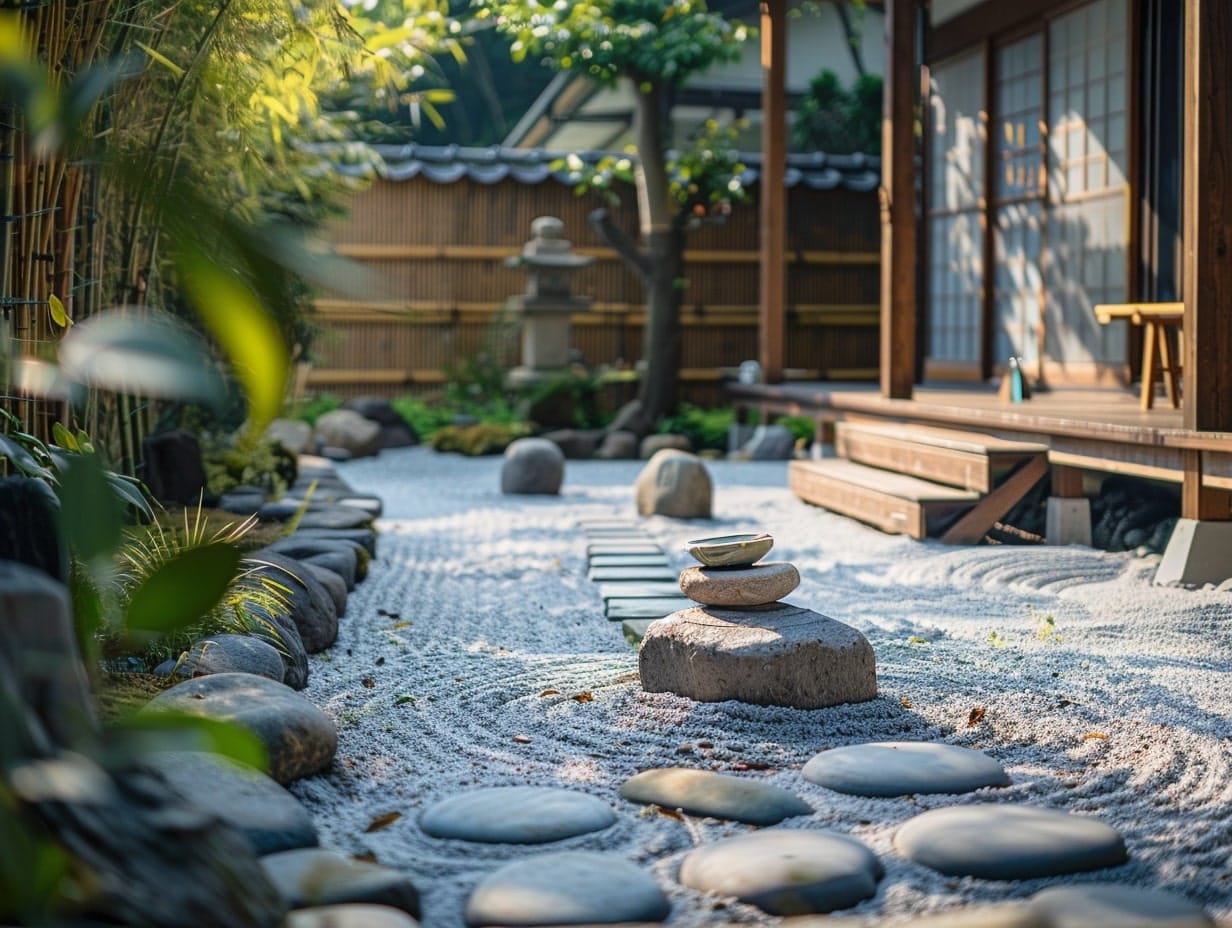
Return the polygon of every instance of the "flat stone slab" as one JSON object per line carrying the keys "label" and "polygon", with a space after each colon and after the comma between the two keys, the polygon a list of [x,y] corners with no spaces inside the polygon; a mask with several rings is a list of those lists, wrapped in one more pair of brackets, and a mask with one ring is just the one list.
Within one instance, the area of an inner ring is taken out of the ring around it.
{"label": "flat stone slab", "polygon": [[357,903],[322,906],[301,909],[288,913],[284,923],[285,928],[418,928],[419,922],[403,911],[387,906]]}
{"label": "flat stone slab", "polygon": [[243,834],[258,855],[318,845],[318,835],[311,816],[293,795],[271,778],[256,770],[242,766],[205,752],[150,752],[142,761],[157,769],[177,792],[183,794],[192,805],[220,818]]}
{"label": "flat stone slab", "polygon": [[596,582],[615,581],[670,581],[677,578],[677,572],[667,567],[638,567],[614,566],[612,567],[592,567],[588,572],[589,579]]}
{"label": "flat stone slab", "polygon": [[1184,897],[1158,890],[1128,885],[1108,883],[1085,883],[1077,885],[1052,887],[1037,893],[1028,902],[1028,909],[1044,919],[1049,928],[1105,928],[1110,925],[1119,928],[1215,928],[1216,922],[1199,906]]}
{"label": "flat stone slab", "polygon": [[677,582],[653,581],[640,581],[626,580],[605,582],[599,585],[599,596],[604,600],[638,598],[657,598],[680,597],[680,591]]}
{"label": "flat stone slab", "polygon": [[777,705],[808,709],[870,700],[876,697],[875,659],[871,645],[858,630],[811,610],[780,604],[736,610],[700,605],[662,618],[647,629],[639,654],[640,683],[647,692],[669,692],[706,702],[735,700],[762,705]]}
{"label": "flat stone slab", "polygon": [[635,648],[640,646],[646,631],[649,626],[656,619],[627,619],[622,621],[621,630],[626,641]]}
{"label": "flat stone slab", "polygon": [[873,896],[884,869],[874,853],[857,839],[831,832],[781,829],[767,829],[703,845],[685,856],[680,869],[679,882],[700,891],[735,897],[774,915],[786,916],[829,912],[852,906]]}
{"label": "flat stone slab", "polygon": [[668,567],[668,560],[662,553],[640,554],[609,554],[591,555],[588,560],[590,568],[633,567],[641,568],[650,567]]}
{"label": "flat stone slab", "polygon": [[234,722],[252,731],[264,744],[268,753],[271,777],[283,784],[317,773],[329,766],[336,752],[337,732],[332,720],[305,698],[284,684],[255,675],[240,673],[220,673],[187,680],[155,696],[141,711],[148,712],[170,709],[194,715]]}
{"label": "flat stone slab", "polygon": [[1116,831],[1097,819],[1036,807],[1005,804],[976,804],[933,809],[908,820],[898,830],[893,841],[900,853],[908,859],[948,875],[977,877],[993,880],[1027,879],[1093,870],[1122,864],[1128,859],[1124,841]]}
{"label": "flat stone slab", "polygon": [[657,619],[683,609],[692,608],[693,602],[682,597],[648,598],[608,599],[606,606],[606,615],[609,620],[640,619]]}
{"label": "flat stone slab", "polygon": [[466,923],[471,926],[526,926],[604,924],[631,922],[662,922],[669,914],[669,904],[656,879],[618,855],[573,851],[538,855],[508,864],[479,882],[468,901],[465,914]]}
{"label": "flat stone slab", "polygon": [[397,870],[356,859],[336,851],[317,848],[309,848],[282,852],[261,857],[260,862],[267,876],[291,909],[351,903],[363,903],[393,907],[418,918],[420,909],[418,891],[409,876]]}
{"label": "flat stone slab", "polygon": [[424,811],[420,819],[420,827],[426,833],[435,837],[487,843],[529,844],[545,843],[604,829],[615,823],[617,817],[609,804],[594,796],[576,791],[549,787],[514,786],[481,789],[453,796],[436,803]]}
{"label": "flat stone slab", "polygon": [[619,541],[615,542],[593,542],[587,545],[587,555],[592,557],[607,555],[646,555],[663,554],[663,550],[659,545],[646,541],[630,542]]}
{"label": "flat stone slab", "polygon": [[707,771],[677,767],[643,771],[626,780],[619,789],[619,796],[634,802],[657,805],[694,815],[733,820],[755,825],[774,825],[789,817],[812,814],[814,810],[808,803],[791,793],[763,782]]}
{"label": "flat stone slab", "polygon": [[854,795],[880,797],[942,793],[955,794],[968,792],[985,787],[1005,787],[1011,780],[998,762],[982,752],[951,745],[920,742],[881,742],[840,747],[822,752],[808,761],[802,771],[802,776],[809,781],[838,792]]}
{"label": "flat stone slab", "polygon": [[792,592],[801,583],[798,571],[792,564],[784,562],[769,562],[741,568],[688,567],[679,574],[680,590],[692,600],[706,605],[723,606],[755,606],[773,603]]}

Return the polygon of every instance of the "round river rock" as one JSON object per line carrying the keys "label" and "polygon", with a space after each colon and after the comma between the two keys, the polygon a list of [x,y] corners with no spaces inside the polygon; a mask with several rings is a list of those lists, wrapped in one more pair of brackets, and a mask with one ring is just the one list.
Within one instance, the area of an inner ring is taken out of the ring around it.
{"label": "round river rock", "polygon": [[865,637],[856,629],[821,614],[797,607],[780,604],[740,609],[700,606],[674,613],[649,625],[638,654],[641,685],[648,692],[668,692],[706,702],[735,700],[762,705],[774,705],[808,709],[872,700],[877,695],[874,651]]}
{"label": "round river rock", "polygon": [[467,904],[465,918],[469,926],[533,926],[603,924],[631,922],[662,922],[669,913],[669,903],[655,879],[618,855],[589,852],[556,852],[518,860],[503,867],[482,880],[476,887]]}
{"label": "round river rock", "polygon": [[792,564],[784,562],[770,562],[738,568],[688,567],[679,574],[679,582],[682,592],[692,600],[701,604],[728,607],[755,606],[773,603],[792,592],[801,583],[798,571]]}
{"label": "round river rock", "polygon": [[658,805],[668,809],[676,809],[688,814],[733,820],[755,825],[773,825],[788,817],[811,814],[814,810],[808,803],[791,793],[762,782],[706,771],[683,768],[664,768],[644,771],[626,780],[620,787],[619,794],[630,801]]}
{"label": "round river rock", "polygon": [[799,915],[828,912],[849,907],[874,895],[884,870],[874,853],[859,840],[832,832],[766,829],[704,845],[690,852],[683,860],[679,877],[681,883],[697,890],[735,897],[774,915]]}
{"label": "round river rock", "polygon": [[914,817],[900,827],[893,840],[898,851],[909,859],[950,876],[972,876],[993,880],[1013,880],[1058,875],[1116,866],[1128,860],[1124,841],[1116,831],[1097,819],[1042,808],[1004,804],[974,804],[934,809]]}
{"label": "round river rock", "polygon": [[548,787],[513,786],[481,789],[453,796],[436,803],[425,810],[420,820],[421,830],[435,837],[489,843],[534,844],[554,841],[607,828],[616,822],[615,813],[607,803],[591,795],[575,791]]}
{"label": "round river rock", "polygon": [[860,796],[891,797],[915,794],[964,793],[985,787],[1002,787],[1010,785],[1010,779],[1000,764],[982,752],[951,745],[920,742],[884,742],[845,746],[825,751],[813,757],[802,770],[802,776],[809,781],[838,792]]}

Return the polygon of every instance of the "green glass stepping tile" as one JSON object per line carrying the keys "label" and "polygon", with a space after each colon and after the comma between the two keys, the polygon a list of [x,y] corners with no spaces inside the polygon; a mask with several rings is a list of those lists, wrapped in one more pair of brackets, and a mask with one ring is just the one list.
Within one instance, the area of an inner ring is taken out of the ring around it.
{"label": "green glass stepping tile", "polygon": [[609,620],[615,621],[629,619],[657,619],[683,609],[691,608],[696,603],[684,597],[662,597],[658,598],[609,599],[606,605],[606,615]]}
{"label": "green glass stepping tile", "polygon": [[588,556],[605,555],[632,554],[642,555],[653,554],[663,554],[663,549],[656,544],[648,542],[594,542],[587,545],[587,552]]}
{"label": "green glass stepping tile", "polygon": [[585,519],[578,522],[578,526],[584,530],[589,531],[616,530],[637,530],[637,525],[629,520],[617,519]]}
{"label": "green glass stepping tile", "polygon": [[660,553],[656,554],[621,554],[591,555],[589,559],[589,567],[594,568],[617,567],[658,567],[665,568],[669,566],[666,557]]}
{"label": "green glass stepping tile", "polygon": [[605,601],[613,599],[628,598],[654,598],[675,597],[681,595],[678,582],[652,581],[613,581],[599,584],[599,595]]}
{"label": "green glass stepping tile", "polygon": [[595,567],[591,568],[588,575],[590,580],[597,582],[610,581],[676,581],[678,577],[678,572],[666,567],[641,566],[643,567]]}
{"label": "green glass stepping tile", "polygon": [[621,628],[625,638],[634,648],[639,647],[642,640],[648,627],[656,619],[630,619],[623,621]]}

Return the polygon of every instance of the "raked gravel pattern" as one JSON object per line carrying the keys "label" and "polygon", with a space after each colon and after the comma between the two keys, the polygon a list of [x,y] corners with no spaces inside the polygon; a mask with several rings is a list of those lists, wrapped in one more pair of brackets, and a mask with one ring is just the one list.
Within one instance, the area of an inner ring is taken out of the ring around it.
{"label": "raked gravel pattern", "polygon": [[[706,462],[715,483],[714,520],[638,519],[633,489],[641,462],[568,462],[560,497],[501,496],[499,458],[469,459],[412,447],[338,467],[357,492],[383,497],[380,546],[369,577],[351,596],[336,645],[312,659],[307,696],[338,723],[340,744],[332,770],[292,785],[316,821],[324,847],[367,856],[413,875],[428,928],[460,927],[468,894],[478,881],[503,865],[550,849],[616,853],[654,874],[672,902],[671,925],[775,924],[760,910],[681,887],[675,878],[683,856],[694,847],[750,831],[736,822],[668,816],[617,798],[620,782],[648,767],[689,765],[748,777],[794,792],[818,810],[779,827],[828,829],[858,838],[875,851],[887,870],[875,896],[849,914],[891,916],[1028,896],[1044,887],[1099,880],[1151,886],[1189,897],[1232,926],[1232,696],[1232,593],[1156,588],[1150,582],[1157,560],[1076,547],[950,547],[889,536],[802,503],[789,494],[783,462]],[[797,565],[802,583],[786,600],[846,622],[865,632],[877,654],[880,695],[869,703],[814,710],[698,703],[669,694],[645,694],[637,684],[637,656],[605,615],[598,585],[587,578],[585,519],[628,519],[666,550],[675,570],[691,564],[682,543],[702,536],[765,530],[776,537],[774,557]],[[1070,877],[1001,883],[944,877],[902,858],[892,846],[895,829],[914,814],[952,804],[989,801],[1023,803],[1099,817],[1124,835],[1132,860],[1123,867]],[[983,750],[1005,765],[1013,785],[959,796],[876,799],[837,794],[805,781],[799,770],[816,752],[840,745],[879,740],[933,740]],[[427,837],[415,824],[424,807],[463,790],[503,785],[555,786],[583,791],[611,802],[619,817],[612,828],[539,847],[478,844]]]}

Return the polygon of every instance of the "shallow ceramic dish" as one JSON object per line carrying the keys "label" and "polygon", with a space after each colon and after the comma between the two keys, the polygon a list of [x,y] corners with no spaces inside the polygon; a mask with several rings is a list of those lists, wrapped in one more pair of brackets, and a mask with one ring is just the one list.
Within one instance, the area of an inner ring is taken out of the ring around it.
{"label": "shallow ceramic dish", "polygon": [[735,567],[752,565],[770,551],[774,543],[773,537],[766,533],[746,533],[712,537],[685,542],[685,549],[697,560],[708,567]]}

